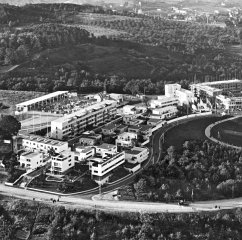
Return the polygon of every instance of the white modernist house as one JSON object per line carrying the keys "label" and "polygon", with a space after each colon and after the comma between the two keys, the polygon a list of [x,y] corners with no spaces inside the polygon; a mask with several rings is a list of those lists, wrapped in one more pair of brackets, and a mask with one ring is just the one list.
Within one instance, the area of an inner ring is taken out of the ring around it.
{"label": "white modernist house", "polygon": [[84,161],[89,158],[94,156],[95,154],[95,148],[90,146],[80,146],[76,147],[74,154],[75,161]]}
{"label": "white modernist house", "polygon": [[156,108],[152,109],[152,114],[158,116],[160,116],[160,119],[169,119],[175,117],[177,115],[178,111],[177,107],[173,106],[169,106],[161,108]]}
{"label": "white modernist house", "polygon": [[69,150],[68,143],[50,139],[41,137],[36,135],[25,135],[27,136],[23,136],[22,143],[23,150],[24,149],[30,151],[38,151],[46,153],[48,153],[49,150],[52,149],[57,153],[67,150]]}
{"label": "white modernist house", "polygon": [[158,99],[154,100],[151,100],[150,103],[150,107],[153,108],[160,108],[172,106],[177,106],[179,104],[179,100],[178,99],[174,97],[158,96]]}
{"label": "white modernist house", "polygon": [[74,152],[70,151],[63,151],[59,153],[54,155],[55,156],[51,156],[51,166],[50,170],[52,174],[61,175],[66,171],[71,168],[75,165],[74,154]]}
{"label": "white modernist house", "polygon": [[94,157],[89,159],[90,163],[91,173],[93,178],[97,183],[101,185],[108,181],[111,175],[112,170],[125,163],[125,156],[124,152],[119,153],[115,152],[108,152],[110,153],[105,153],[103,156],[99,157]]}
{"label": "white modernist house", "polygon": [[132,147],[134,145],[134,141],[137,140],[138,136],[137,133],[125,132],[117,136],[116,143],[117,146],[126,147]]}
{"label": "white modernist house", "polygon": [[117,108],[117,102],[112,100],[104,100],[104,101],[88,106],[82,109],[57,119],[51,122],[51,134],[52,138],[57,139],[62,139],[69,136],[74,136],[78,133],[81,133],[85,131],[86,127],[92,127],[97,126],[102,123],[107,122],[114,118],[116,116]]}
{"label": "white modernist house", "polygon": [[19,161],[20,165],[20,167],[24,168],[28,170],[33,170],[46,164],[47,163],[47,159],[45,158],[43,153],[35,152],[23,152],[25,153],[21,154]]}
{"label": "white modernist house", "polygon": [[32,111],[30,110],[37,108],[35,107],[43,106],[47,105],[49,103],[53,103],[58,101],[62,99],[64,99],[68,97],[68,91],[57,91],[37,98],[20,103],[16,105],[16,110],[15,114],[19,114],[23,112],[25,112]]}
{"label": "white modernist house", "polygon": [[124,106],[123,107],[123,114],[126,115],[133,115],[137,114],[137,110],[135,106],[133,105],[126,105]]}
{"label": "white modernist house", "polygon": [[125,160],[130,163],[134,164],[139,163],[141,163],[147,159],[149,155],[149,151],[148,148],[135,147],[130,150],[125,151]]}
{"label": "white modernist house", "polygon": [[102,143],[104,144],[98,145],[100,146],[95,146],[96,154],[102,156],[103,156],[107,153],[110,153],[117,152],[117,146],[112,144]]}

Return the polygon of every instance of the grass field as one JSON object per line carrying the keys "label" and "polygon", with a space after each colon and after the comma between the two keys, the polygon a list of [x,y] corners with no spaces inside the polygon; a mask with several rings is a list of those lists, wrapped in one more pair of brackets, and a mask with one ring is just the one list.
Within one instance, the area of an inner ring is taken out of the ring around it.
{"label": "grass field", "polygon": [[[231,144],[237,146],[242,147],[242,117],[237,119],[236,119],[219,124],[213,127],[211,131],[211,135],[216,138],[219,138],[220,141]],[[220,135],[220,138],[219,136],[217,135]]]}
{"label": "grass field", "polygon": [[205,130],[207,126],[219,120],[221,120],[221,117],[217,117],[214,116],[210,117],[202,118],[194,120],[193,120],[183,124],[177,126],[168,131],[165,138],[165,147],[173,146],[177,149],[179,150],[181,149],[184,142],[190,140],[203,140],[207,139],[205,135]]}

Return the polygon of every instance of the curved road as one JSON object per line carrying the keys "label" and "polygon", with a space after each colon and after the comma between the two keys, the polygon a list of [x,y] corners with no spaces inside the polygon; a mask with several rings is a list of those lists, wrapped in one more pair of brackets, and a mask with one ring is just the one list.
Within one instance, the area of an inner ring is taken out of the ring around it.
{"label": "curved road", "polygon": [[[222,209],[229,209],[237,207],[242,207],[242,198],[223,200],[210,201],[202,202],[196,202],[189,205],[191,206],[179,206],[175,204],[156,203],[148,202],[115,201],[101,200],[93,200],[85,198],[81,194],[73,196],[61,196],[60,201],[55,203],[55,205],[60,205],[64,206],[68,208],[93,209],[98,209],[108,211],[122,211],[146,213],[163,212],[186,212],[209,211],[215,211],[219,209],[214,206],[216,205]],[[43,202],[49,204],[53,204],[51,198],[57,199],[58,197],[54,194],[32,191],[19,188],[4,186],[6,185],[0,184],[0,194],[11,197],[15,197],[24,199],[33,200],[34,197],[36,201]],[[150,166],[153,162],[157,162],[159,160],[162,153],[162,146],[161,142],[162,134],[171,127],[166,125],[166,127],[157,131],[152,137],[152,145],[150,157],[144,167]],[[127,178],[107,187],[103,188],[105,192],[113,190],[121,186],[126,185],[133,181],[134,178],[137,173],[132,175]],[[92,191],[86,192],[86,194],[97,194],[99,190],[90,190]],[[138,173],[139,173],[143,170],[141,169]]]}

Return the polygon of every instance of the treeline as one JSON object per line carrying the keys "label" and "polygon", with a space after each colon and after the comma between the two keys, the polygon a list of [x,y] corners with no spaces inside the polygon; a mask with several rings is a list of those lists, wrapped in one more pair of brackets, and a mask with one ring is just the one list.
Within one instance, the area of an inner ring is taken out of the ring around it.
{"label": "treeline", "polygon": [[160,201],[164,202],[177,201],[183,199],[191,201],[194,200],[204,200],[230,198],[241,196],[242,188],[242,180],[241,176],[242,172],[242,155],[241,151],[230,148],[205,141],[186,141],[183,146],[183,149],[179,152],[172,146],[167,149],[167,155],[156,164],[143,171],[141,175],[136,178],[135,183],[125,187],[120,190],[121,198],[125,199],[143,201]]}
{"label": "treeline", "polygon": [[71,14],[75,14],[79,12],[88,12],[92,13],[96,12],[99,13],[103,12],[102,7],[89,5],[87,4],[82,5],[72,4],[59,3],[51,4],[31,4],[25,5],[20,7],[6,4],[0,4],[0,24],[7,25],[11,27],[16,26],[14,27],[24,24],[30,24],[44,22],[60,22],[65,21],[65,18]]}
{"label": "treeline", "polygon": [[99,20],[90,20],[91,25],[115,29],[126,33],[128,34],[122,34],[122,39],[130,40],[145,44],[157,45],[161,45],[174,52],[181,52],[185,54],[193,54],[200,50],[207,50],[212,49],[223,50],[227,44],[239,44],[240,40],[238,32],[232,28],[223,28],[189,22],[172,21],[161,19],[157,19],[146,17],[139,19],[131,19],[111,21]]}
{"label": "treeline", "polygon": [[32,238],[38,238],[56,240],[62,239],[65,240],[85,239],[96,240],[100,239],[111,240],[115,239],[119,240],[123,239],[132,240],[160,240],[165,239],[169,240],[180,239],[200,240],[215,239],[225,239],[238,240],[242,238],[241,224],[242,222],[242,211],[240,208],[230,211],[225,211],[206,213],[187,213],[177,214],[161,213],[157,214],[137,213],[105,213],[98,210],[91,212],[86,212],[78,210],[69,210],[62,207],[53,207],[36,202],[29,202],[22,200],[17,200],[8,204],[0,205],[0,215],[5,224],[0,226],[0,230],[10,238],[7,239],[18,239],[18,237],[30,234]]}
{"label": "treeline", "polygon": [[30,58],[32,54],[48,48],[49,49],[61,46],[68,44],[76,44],[86,42],[89,37],[89,32],[83,29],[75,27],[68,26],[64,26],[60,24],[55,24],[50,23],[46,24],[41,24],[28,27],[21,30],[16,30],[13,34],[11,31],[0,34],[0,64],[5,64],[5,65],[21,63]]}

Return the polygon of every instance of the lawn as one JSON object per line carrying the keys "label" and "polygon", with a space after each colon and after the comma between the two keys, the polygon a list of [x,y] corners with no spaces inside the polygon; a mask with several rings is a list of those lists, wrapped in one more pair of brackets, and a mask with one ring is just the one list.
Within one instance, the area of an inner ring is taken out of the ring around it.
{"label": "lawn", "polygon": [[206,127],[211,124],[224,118],[225,117],[220,117],[213,116],[209,117],[201,118],[193,120],[192,120],[188,122],[177,126],[168,131],[165,136],[165,147],[174,146],[177,150],[181,149],[184,142],[190,140],[204,140],[206,139],[205,132]]}
{"label": "lawn", "polygon": [[211,135],[216,138],[219,138],[220,141],[231,144],[237,146],[242,147],[242,117],[240,118],[224,122],[213,127],[211,131]]}

